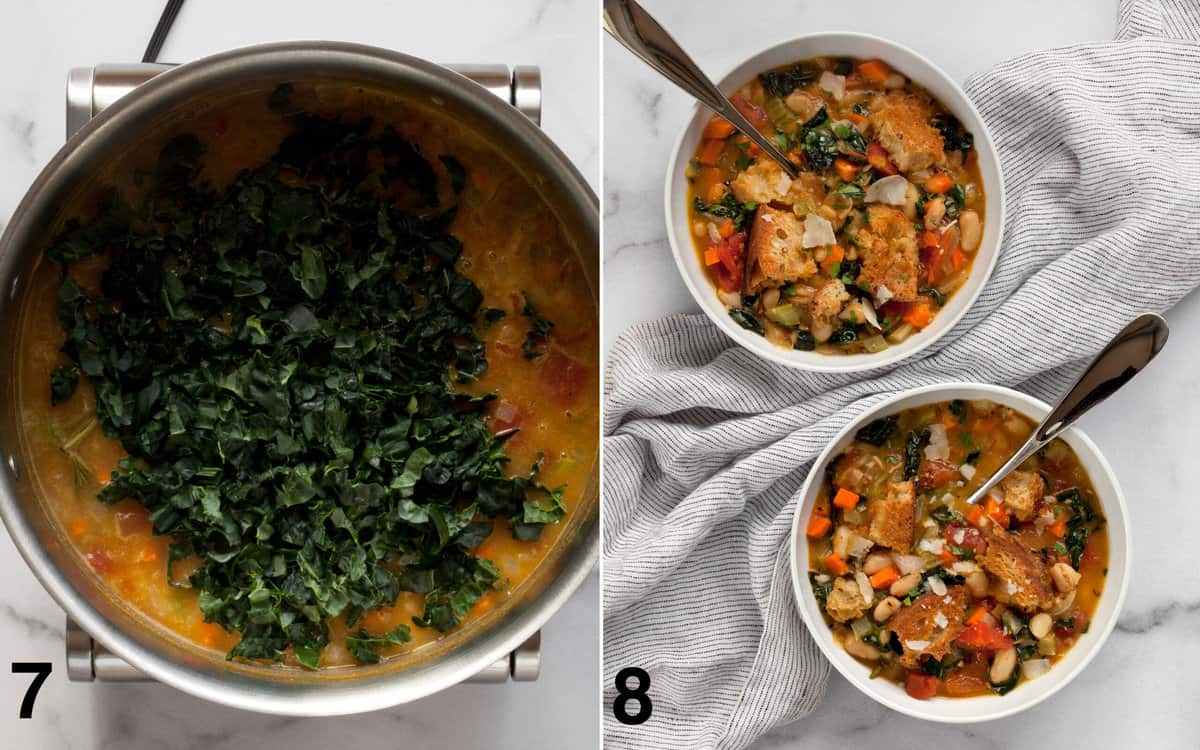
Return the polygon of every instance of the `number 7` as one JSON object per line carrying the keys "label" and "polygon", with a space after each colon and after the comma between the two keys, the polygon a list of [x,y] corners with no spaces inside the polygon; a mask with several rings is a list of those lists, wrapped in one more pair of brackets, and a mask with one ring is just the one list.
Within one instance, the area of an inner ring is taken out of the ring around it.
{"label": "number 7", "polygon": [[12,667],[12,674],[36,674],[22,701],[19,713],[19,718],[28,719],[32,717],[33,706],[40,689],[52,670],[52,664],[48,662],[13,662]]}

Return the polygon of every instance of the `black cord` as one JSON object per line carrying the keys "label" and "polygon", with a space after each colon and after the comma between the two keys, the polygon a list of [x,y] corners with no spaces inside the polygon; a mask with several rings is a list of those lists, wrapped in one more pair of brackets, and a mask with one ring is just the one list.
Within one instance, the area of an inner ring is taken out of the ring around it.
{"label": "black cord", "polygon": [[142,62],[147,63],[156,62],[168,34],[185,0],[168,0],[151,37],[143,56]]}

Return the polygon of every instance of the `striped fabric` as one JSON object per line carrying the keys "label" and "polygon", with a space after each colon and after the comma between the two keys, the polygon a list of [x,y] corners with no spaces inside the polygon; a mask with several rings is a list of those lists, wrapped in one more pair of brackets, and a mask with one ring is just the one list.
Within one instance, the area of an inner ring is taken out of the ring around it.
{"label": "striped fabric", "polygon": [[[803,626],[793,602],[786,559],[793,503],[812,461],[845,423],[896,391],[937,382],[962,380],[1014,385],[1049,401],[1062,393],[1086,363],[1122,325],[1143,311],[1164,311],[1200,283],[1200,5],[1192,0],[1124,0],[1117,40],[1029,54],[971,79],[965,87],[992,130],[1006,174],[1009,224],[997,270],[976,304],[927,356],[887,371],[856,375],[802,373],[771,364],[738,347],[700,315],[676,316],[632,328],[609,353],[606,377],[604,551],[605,748],[620,749],[744,748],[773,727],[802,718],[820,703],[830,668]],[[652,679],[653,717],[641,726],[623,726],[613,718],[614,678],[627,665],[644,668]]]}

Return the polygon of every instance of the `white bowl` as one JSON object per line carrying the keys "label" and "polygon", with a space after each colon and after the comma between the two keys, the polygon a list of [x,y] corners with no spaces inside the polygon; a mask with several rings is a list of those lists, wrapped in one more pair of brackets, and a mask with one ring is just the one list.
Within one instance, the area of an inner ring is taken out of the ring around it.
{"label": "white bowl", "polygon": [[955,399],[986,399],[1012,407],[1039,422],[1051,409],[1042,401],[1010,389],[992,385],[953,383],[918,388],[888,399],[842,430],[815,462],[803,488],[793,521],[791,548],[791,570],[795,597],[805,625],[826,657],[843,676],[865,694],[884,705],[905,714],[930,721],[957,723],[985,721],[1009,716],[1033,706],[1057,692],[1075,678],[1095,656],[1115,626],[1125,598],[1131,558],[1127,511],[1121,489],[1111,468],[1092,441],[1076,428],[1063,433],[1062,438],[1074,451],[1090,477],[1106,521],[1109,549],[1109,564],[1104,588],[1089,628],[1060,660],[1044,675],[1023,683],[1007,694],[960,698],[936,697],[922,701],[909,696],[903,687],[882,678],[870,679],[869,668],[849,655],[839,644],[835,643],[808,581],[808,540],[803,530],[818,493],[826,464],[852,442],[855,431],[870,420],[912,407]]}
{"label": "white bowl", "polygon": [[840,56],[881,59],[932,93],[974,136],[986,198],[984,232],[969,278],[927,328],[877,354],[834,355],[784,349],[737,325],[727,312],[694,249],[687,205],[688,181],[684,173],[701,139],[701,133],[713,111],[700,105],[677,141],[666,178],[665,201],[668,236],[679,271],[699,306],[723,331],[741,345],[766,358],[800,369],[831,372],[861,371],[894,364],[927,347],[952,328],[977,297],[992,272],[1001,242],[1004,219],[1004,188],[1000,165],[989,131],[963,90],[939,68],[921,55],[897,43],[870,35],[850,32],[824,32],[801,36],[774,46],[746,60],[719,81],[718,86],[728,96],[758,74],[788,63],[820,56]]}

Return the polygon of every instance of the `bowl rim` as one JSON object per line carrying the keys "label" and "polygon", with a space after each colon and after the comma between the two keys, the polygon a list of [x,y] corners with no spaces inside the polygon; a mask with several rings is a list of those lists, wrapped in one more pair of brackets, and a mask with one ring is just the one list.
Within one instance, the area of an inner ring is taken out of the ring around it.
{"label": "bowl rim", "polygon": [[[342,715],[388,708],[424,697],[464,681],[525,642],[565,603],[591,573],[599,556],[598,479],[588,478],[588,488],[596,484],[597,501],[581,506],[579,526],[559,538],[563,552],[547,568],[545,584],[527,601],[453,649],[404,670],[349,679],[333,676],[318,684],[294,684],[286,680],[249,679],[230,671],[210,672],[172,657],[151,631],[136,633],[123,629],[75,587],[66,571],[58,565],[19,498],[19,441],[0,434],[5,461],[0,466],[0,515],[16,548],[36,578],[64,611],[95,639],[147,675],[191,695],[244,710],[299,717]],[[476,83],[443,66],[392,50],[360,44],[324,41],[289,41],[232,48],[165,70],[93,117],[55,153],[28,188],[0,237],[0,275],[6,290],[0,301],[0,322],[7,326],[18,320],[24,285],[17,266],[37,245],[35,224],[53,197],[79,175],[90,155],[160,108],[236,77],[308,75],[350,72],[418,86],[436,100],[448,100],[494,127],[495,132],[527,145],[524,156],[548,178],[558,179],[564,207],[570,205],[581,237],[599,237],[599,209],[596,195],[573,164],[539,127],[514,107],[505,105]],[[592,472],[599,476],[599,458]],[[0,382],[0,394],[9,387]]]}
{"label": "bowl rim", "polygon": [[[874,687],[879,681],[870,679],[865,668],[833,641],[830,628],[819,615],[815,619],[811,610],[819,611],[807,580],[808,562],[801,555],[801,545],[807,558],[807,537],[801,533],[806,507],[828,462],[853,431],[872,419],[896,411],[896,405],[909,399],[919,399],[903,408],[939,401],[943,399],[923,397],[964,391],[1016,408],[1029,417],[1040,419],[1052,409],[1049,405],[1037,398],[1005,386],[961,381],[953,381],[912,388],[892,395],[872,406],[842,428],[815,460],[800,492],[788,537],[790,570],[795,605],[807,630],[825,657],[847,681],[876,702],[903,714],[928,721],[957,724],[987,721],[1008,717],[1037,705],[1058,692],[1077,677],[1103,647],[1117,623],[1125,601],[1132,567],[1132,545],[1128,512],[1123,492],[1113,469],[1095,443],[1077,427],[1068,428],[1062,435],[1076,452],[1085,452],[1112,488],[1112,495],[1101,498],[1111,544],[1114,525],[1124,538],[1123,559],[1111,614],[1098,629],[1094,620],[1088,634],[1095,633],[1079,661],[1070,668],[1053,668],[1037,682],[1046,686],[1039,690],[1015,690],[1003,696],[978,696],[969,698],[897,699]],[[946,715],[935,710],[943,701],[968,702],[985,708],[971,715]],[[1112,567],[1106,579],[1104,593],[1112,596]],[[1057,677],[1043,683],[1051,674]],[[1071,651],[1084,645],[1076,643]]]}
{"label": "bowl rim", "polygon": [[[972,130],[978,154],[988,153],[996,171],[995,185],[985,184],[985,192],[989,199],[995,195],[995,212],[989,208],[985,234],[992,225],[996,230],[985,268],[978,268],[979,252],[970,275],[982,274],[973,290],[960,289],[952,299],[956,300],[965,293],[964,303],[944,320],[939,330],[911,336],[906,342],[891,346],[880,354],[833,355],[785,349],[735,325],[728,315],[717,315],[706,302],[715,296],[715,289],[707,282],[703,288],[692,278],[688,268],[698,263],[691,236],[677,237],[673,195],[680,163],[689,161],[692,154],[684,152],[684,142],[712,111],[696,102],[673,144],[665,176],[663,199],[667,237],[677,269],[697,305],[711,321],[737,344],[759,356],[795,369],[817,372],[863,372],[892,366],[917,355],[954,328],[974,305],[991,278],[1002,247],[1005,225],[1005,183],[1002,165],[988,126],[961,85],[925,56],[905,45],[887,38],[862,32],[833,30],[792,36],[763,48],[731,66],[715,83],[724,92],[745,82],[729,80],[738,70],[788,47],[826,40],[852,40],[859,43],[875,44],[915,59],[961,97],[963,107],[956,107],[952,114],[970,113],[980,125]],[[919,86],[928,87],[928,81],[914,79]],[[987,249],[982,243],[978,251]]]}

